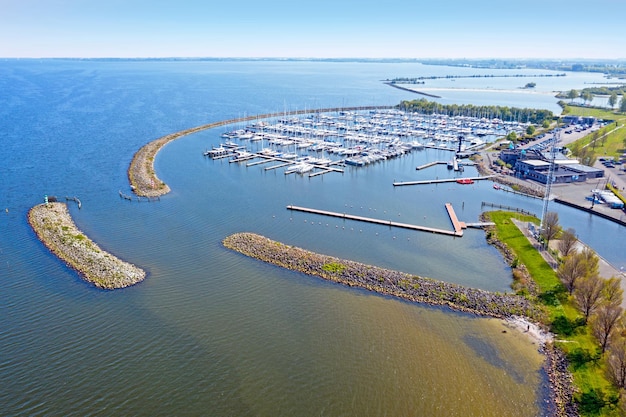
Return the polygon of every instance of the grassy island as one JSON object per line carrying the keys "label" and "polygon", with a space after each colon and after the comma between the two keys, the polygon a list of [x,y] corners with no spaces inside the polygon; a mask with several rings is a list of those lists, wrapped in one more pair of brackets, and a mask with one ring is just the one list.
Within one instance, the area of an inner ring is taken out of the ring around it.
{"label": "grassy island", "polygon": [[107,289],[114,289],[127,287],[142,281],[146,275],[145,271],[133,265],[123,261],[104,251],[79,230],[74,223],[64,203],[56,202],[34,206],[28,213],[28,221],[40,240],[57,256],[78,272],[87,281],[100,288]]}

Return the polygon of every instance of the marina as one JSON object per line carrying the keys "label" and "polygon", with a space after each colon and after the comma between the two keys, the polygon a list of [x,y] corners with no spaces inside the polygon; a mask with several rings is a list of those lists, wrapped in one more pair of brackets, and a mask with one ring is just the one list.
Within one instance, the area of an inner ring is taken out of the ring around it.
{"label": "marina", "polygon": [[[528,124],[500,120],[495,118],[415,114],[391,108],[380,108],[360,111],[338,109],[333,112],[312,111],[308,114],[276,116],[264,119],[224,132],[221,136],[226,142],[204,152],[205,156],[215,159],[229,158],[229,162],[235,163],[259,159],[245,165],[251,167],[273,161],[281,163],[264,168],[267,171],[285,167],[285,174],[296,173],[312,177],[331,172],[343,172],[342,168],[331,169],[331,165],[359,167],[404,156],[414,151],[429,149],[449,151],[466,157],[479,148],[511,132],[523,132]],[[438,164],[445,164],[453,171],[463,171],[463,166],[454,155],[450,160],[430,162],[415,168],[419,170]],[[311,156],[324,153],[323,157]]]}

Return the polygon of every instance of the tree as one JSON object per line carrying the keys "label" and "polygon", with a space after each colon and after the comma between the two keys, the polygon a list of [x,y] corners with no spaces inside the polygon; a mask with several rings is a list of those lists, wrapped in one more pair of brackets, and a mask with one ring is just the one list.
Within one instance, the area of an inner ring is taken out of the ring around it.
{"label": "tree", "polygon": [[506,137],[506,139],[512,142],[518,141],[517,140],[517,136],[516,132],[512,131]]}
{"label": "tree", "polygon": [[574,296],[579,307],[584,316],[586,324],[591,314],[598,306],[601,300],[603,287],[604,287],[604,280],[595,274],[586,276],[579,280],[579,281],[574,292]]}
{"label": "tree", "polygon": [[526,134],[529,136],[532,136],[535,132],[536,129],[535,128],[533,125],[529,125],[526,130]]}
{"label": "tree", "polygon": [[567,257],[571,252],[574,248],[577,241],[577,238],[574,229],[568,228],[567,230],[563,231],[560,236],[560,239],[558,243],[558,249],[562,257]]}
{"label": "tree", "polygon": [[541,235],[545,242],[546,247],[548,247],[550,241],[557,236],[561,229],[559,222],[558,213],[554,212],[547,212],[542,225]]}
{"label": "tree", "polygon": [[542,128],[547,129],[549,128],[551,123],[550,122],[548,119],[545,119],[542,123]]}
{"label": "tree", "polygon": [[599,275],[599,258],[593,250],[587,247],[585,247],[581,253],[584,259],[585,263],[586,275]]}
{"label": "tree", "polygon": [[617,94],[614,92],[613,91],[609,97],[608,102],[611,108],[614,108],[617,103]]}
{"label": "tree", "polygon": [[582,252],[575,252],[567,256],[564,261],[557,269],[556,274],[563,283],[571,295],[576,287],[577,281],[584,277],[586,274],[585,258]]}
{"label": "tree", "polygon": [[592,319],[592,332],[599,342],[601,346],[601,352],[604,353],[608,347],[610,338],[615,329],[618,322],[622,314],[622,307],[606,304],[601,304],[597,309],[595,314]]}
{"label": "tree", "polygon": [[612,277],[605,280],[604,285],[602,291],[602,297],[604,302],[608,304],[619,306],[621,305],[623,298],[623,290],[621,287],[621,280],[616,277]]}
{"label": "tree", "polygon": [[573,89],[569,91],[567,97],[572,101],[576,98],[580,97],[579,96],[579,92],[577,90]]}
{"label": "tree", "polygon": [[625,113],[626,113],[626,94],[623,94],[620,103],[620,112]]}
{"label": "tree", "polygon": [[626,338],[622,335],[616,335],[609,348],[608,362],[609,374],[614,383],[620,388],[626,388]]}
{"label": "tree", "polygon": [[591,92],[587,91],[583,91],[581,94],[581,97],[585,103],[585,105],[588,101],[590,104],[593,99],[593,95]]}

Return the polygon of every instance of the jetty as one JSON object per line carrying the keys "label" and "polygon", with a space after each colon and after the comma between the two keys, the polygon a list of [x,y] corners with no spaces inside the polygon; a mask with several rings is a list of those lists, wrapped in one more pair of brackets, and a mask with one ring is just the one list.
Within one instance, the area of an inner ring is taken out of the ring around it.
{"label": "jetty", "polygon": [[274,265],[314,276],[351,287],[361,288],[389,296],[395,296],[409,301],[446,306],[453,309],[491,317],[503,318],[521,315],[531,318],[537,317],[539,313],[528,299],[517,295],[496,293],[467,287],[365,264],[353,261],[320,254],[272,240],[262,236],[250,233],[236,233],[225,238],[223,243],[225,247],[245,255]]}
{"label": "jetty", "polygon": [[69,266],[78,272],[83,279],[97,287],[104,289],[112,289],[128,287],[141,281],[147,276],[145,271],[104,251],[77,228],[70,215],[66,203],[56,202],[49,202],[32,207],[28,213],[28,221],[40,240],[48,249]]}
{"label": "jetty", "polygon": [[389,220],[379,219],[349,214],[316,209],[290,205],[286,206],[288,210],[303,212],[320,215],[370,223],[413,230],[439,234],[456,237],[462,237],[465,226],[464,222],[459,222],[451,205],[448,203],[446,206],[448,213],[453,224],[454,230],[450,230],[412,224],[397,222]]}
{"label": "jetty", "polygon": [[[419,185],[424,184],[448,183],[457,182],[459,178],[450,178],[446,179],[438,179],[422,180],[414,181],[394,182],[393,185],[396,186]],[[488,176],[464,177],[463,179],[475,181],[488,180],[496,176],[497,175],[486,175]]]}
{"label": "jetty", "polygon": [[453,226],[454,230],[456,234],[462,236],[463,232],[461,231],[467,227],[465,223],[459,221],[451,204],[452,203],[446,203],[445,206]]}
{"label": "jetty", "polygon": [[445,161],[432,161],[430,162],[429,162],[420,166],[416,167],[416,170],[421,170],[435,165],[442,164],[447,164],[447,162]]}

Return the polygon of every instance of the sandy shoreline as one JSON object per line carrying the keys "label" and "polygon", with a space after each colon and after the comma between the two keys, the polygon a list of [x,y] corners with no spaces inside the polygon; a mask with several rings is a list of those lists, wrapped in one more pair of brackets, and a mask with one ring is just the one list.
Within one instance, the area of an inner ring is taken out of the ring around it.
{"label": "sandy shoreline", "polygon": [[34,206],[28,213],[28,221],[38,237],[46,247],[69,266],[77,271],[83,279],[100,288],[107,289],[114,289],[127,287],[135,284],[145,279],[146,275],[145,271],[104,251],[80,231],[74,223],[64,203],[56,202]]}

